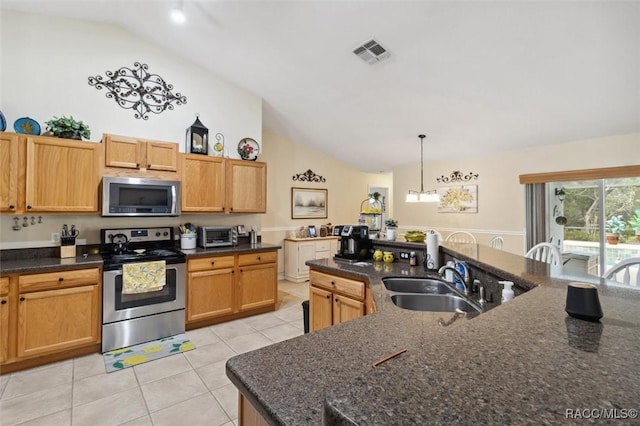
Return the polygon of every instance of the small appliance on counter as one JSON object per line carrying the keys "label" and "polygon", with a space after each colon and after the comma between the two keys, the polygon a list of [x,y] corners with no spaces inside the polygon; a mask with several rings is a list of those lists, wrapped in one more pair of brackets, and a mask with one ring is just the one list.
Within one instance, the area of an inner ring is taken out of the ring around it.
{"label": "small appliance on counter", "polygon": [[198,239],[198,245],[203,248],[208,248],[226,246],[233,246],[238,244],[236,227],[208,226],[198,227],[197,231]]}
{"label": "small appliance on counter", "polygon": [[334,228],[333,236],[340,236],[340,239],[338,251],[334,257],[337,260],[355,262],[372,259],[372,242],[369,237],[369,228],[365,225],[339,225]]}

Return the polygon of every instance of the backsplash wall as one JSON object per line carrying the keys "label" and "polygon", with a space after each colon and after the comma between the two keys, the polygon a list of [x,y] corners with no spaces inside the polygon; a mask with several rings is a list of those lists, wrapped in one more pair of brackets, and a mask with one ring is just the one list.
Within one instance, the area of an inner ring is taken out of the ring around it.
{"label": "backsplash wall", "polygon": [[[260,234],[260,216],[255,214],[218,214],[191,214],[174,217],[102,217],[98,215],[28,214],[13,215],[4,213],[0,218],[0,249],[6,249],[57,246],[57,244],[51,241],[51,233],[60,231],[63,224],[75,224],[80,231],[79,242],[83,244],[82,239],[88,244],[98,244],[100,240],[100,229],[113,227],[118,228],[160,226],[172,226],[177,234],[179,224],[190,222],[197,226],[207,225],[226,226],[244,225],[248,231],[254,225]],[[19,222],[22,226],[24,216],[28,217],[29,225],[31,216],[35,216],[36,224],[22,227],[20,231],[12,230],[15,216],[20,218]],[[42,223],[37,223],[38,216],[42,216]]]}

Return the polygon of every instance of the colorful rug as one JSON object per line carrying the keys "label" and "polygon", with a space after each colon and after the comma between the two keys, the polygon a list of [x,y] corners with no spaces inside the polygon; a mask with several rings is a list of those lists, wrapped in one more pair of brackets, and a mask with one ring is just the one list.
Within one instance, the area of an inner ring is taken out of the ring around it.
{"label": "colorful rug", "polygon": [[105,352],[103,356],[107,373],[119,370],[180,353],[195,349],[195,345],[189,340],[185,334],[176,335],[137,345]]}

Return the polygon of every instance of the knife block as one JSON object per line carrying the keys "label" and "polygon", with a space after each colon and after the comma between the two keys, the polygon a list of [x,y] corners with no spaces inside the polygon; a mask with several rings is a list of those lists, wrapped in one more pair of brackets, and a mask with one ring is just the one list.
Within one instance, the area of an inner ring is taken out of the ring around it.
{"label": "knife block", "polygon": [[76,257],[76,237],[61,237],[60,258],[67,258]]}

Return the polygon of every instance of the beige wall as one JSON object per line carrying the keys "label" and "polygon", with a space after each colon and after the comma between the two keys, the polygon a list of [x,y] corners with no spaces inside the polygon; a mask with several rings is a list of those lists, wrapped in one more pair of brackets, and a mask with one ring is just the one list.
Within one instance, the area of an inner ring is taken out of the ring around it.
{"label": "beige wall", "polygon": [[475,157],[465,157],[462,152],[459,159],[439,162],[425,162],[424,171],[425,190],[448,185],[437,183],[436,179],[443,175],[448,176],[454,171],[458,170],[464,173],[474,172],[479,174],[479,178],[468,183],[478,185],[478,214],[448,213],[437,213],[437,204],[406,204],[404,198],[407,190],[420,188],[420,166],[418,157],[416,163],[394,169],[394,216],[400,220],[400,228],[437,229],[445,236],[455,230],[469,230],[475,235],[479,243],[486,243],[495,235],[502,235],[506,241],[505,250],[522,255],[524,248],[525,215],[524,210],[524,186],[519,184],[520,174],[619,166],[638,164],[639,158],[640,134],[632,134],[535,147],[522,150]]}
{"label": "beige wall", "polygon": [[[325,224],[329,222],[333,224],[357,224],[361,202],[368,197],[368,186],[392,187],[392,174],[367,174],[352,168],[342,162],[268,130],[264,128],[262,138],[264,148],[259,159],[268,163],[267,178],[268,183],[267,196],[267,214],[263,215],[261,233],[264,242],[281,244],[291,231],[296,230],[301,226]],[[328,219],[309,220],[305,219],[291,219],[291,187],[314,188],[326,188],[328,192]],[[300,182],[291,180],[294,175],[306,172],[309,169],[326,179],[325,183]],[[284,252],[279,252],[279,274],[283,273]]]}

